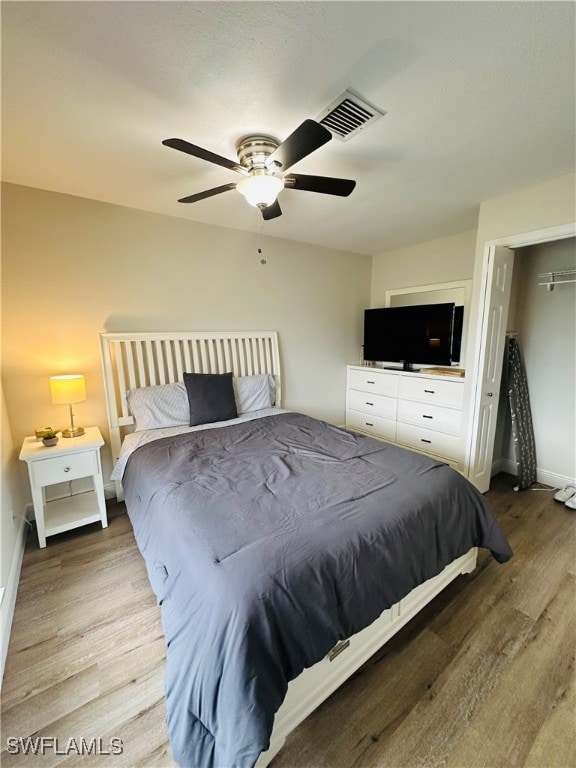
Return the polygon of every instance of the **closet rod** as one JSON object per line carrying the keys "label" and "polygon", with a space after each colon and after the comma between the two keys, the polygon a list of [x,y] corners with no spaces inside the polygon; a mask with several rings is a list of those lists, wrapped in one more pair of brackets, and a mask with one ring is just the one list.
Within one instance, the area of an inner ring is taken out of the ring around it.
{"label": "closet rod", "polygon": [[556,285],[558,285],[576,282],[576,269],[571,269],[567,270],[561,270],[538,274],[538,278],[543,281],[538,284],[541,286],[546,286],[548,291],[552,291]]}

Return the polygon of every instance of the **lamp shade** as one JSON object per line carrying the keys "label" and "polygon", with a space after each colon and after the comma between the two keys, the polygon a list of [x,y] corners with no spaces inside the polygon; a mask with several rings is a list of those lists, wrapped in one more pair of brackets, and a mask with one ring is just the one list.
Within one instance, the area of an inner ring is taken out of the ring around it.
{"label": "lamp shade", "polygon": [[86,400],[85,380],[84,375],[74,374],[72,375],[60,375],[50,377],[50,383],[52,402],[56,404],[69,404],[81,402]]}

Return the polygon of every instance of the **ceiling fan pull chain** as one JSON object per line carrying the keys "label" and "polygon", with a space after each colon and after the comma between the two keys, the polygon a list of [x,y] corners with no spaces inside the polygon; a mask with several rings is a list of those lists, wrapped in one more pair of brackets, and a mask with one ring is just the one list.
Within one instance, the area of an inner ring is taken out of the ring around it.
{"label": "ceiling fan pull chain", "polygon": [[[256,209],[259,223],[259,246],[257,249],[259,255],[262,255],[263,251],[263,223],[264,221],[261,209]],[[261,258],[260,264],[265,265],[267,262],[265,258]]]}

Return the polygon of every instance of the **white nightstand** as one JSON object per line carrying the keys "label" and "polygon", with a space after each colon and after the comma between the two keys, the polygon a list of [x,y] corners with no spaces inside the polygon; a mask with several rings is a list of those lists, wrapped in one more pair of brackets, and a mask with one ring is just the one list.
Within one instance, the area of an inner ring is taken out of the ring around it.
{"label": "white nightstand", "polygon": [[[27,461],[40,548],[46,547],[46,537],[94,522],[101,522],[103,528],[108,526],[106,511],[100,456],[100,447],[105,444],[98,427],[86,427],[84,435],[74,438],[61,438],[56,446],[46,447],[34,437],[25,437],[20,455],[20,460]],[[93,491],[77,494],[60,499],[46,502],[44,490],[46,486],[85,477],[92,477]]]}

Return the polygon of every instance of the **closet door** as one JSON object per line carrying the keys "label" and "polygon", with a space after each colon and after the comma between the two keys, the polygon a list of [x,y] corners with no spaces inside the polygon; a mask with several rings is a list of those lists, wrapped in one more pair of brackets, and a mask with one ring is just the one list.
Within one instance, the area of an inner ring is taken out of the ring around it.
{"label": "closet door", "polygon": [[491,246],[488,265],[485,306],[481,332],[481,357],[479,367],[480,374],[476,386],[473,402],[474,416],[473,416],[469,474],[470,481],[483,493],[489,489],[493,454],[505,340],[506,326],[509,306],[514,258],[514,252],[508,248],[499,246]]}

